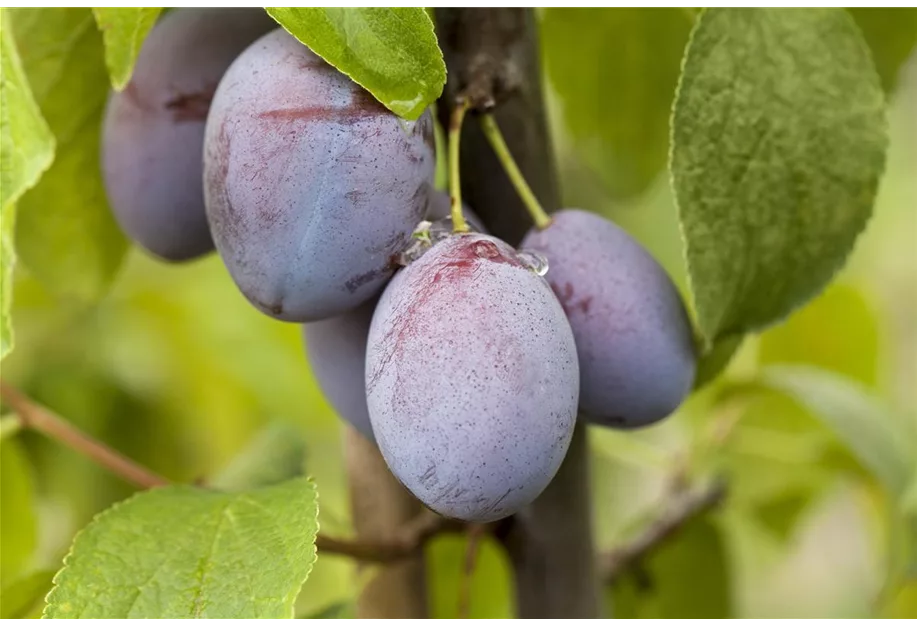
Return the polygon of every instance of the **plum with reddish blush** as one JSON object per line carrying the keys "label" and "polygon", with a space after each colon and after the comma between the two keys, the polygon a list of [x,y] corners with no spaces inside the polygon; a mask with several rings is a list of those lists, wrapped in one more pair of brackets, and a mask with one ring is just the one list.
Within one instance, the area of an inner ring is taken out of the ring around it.
{"label": "plum with reddish blush", "polygon": [[383,292],[372,319],[367,349],[366,384],[369,415],[378,446],[394,475],[429,508],[447,517],[485,523],[508,516],[535,499],[549,483],[567,452],[575,422],[580,381],[574,339],[561,306],[543,278],[531,270],[509,245],[491,236],[471,233],[446,237],[397,274]]}
{"label": "plum with reddish blush", "polygon": [[206,127],[204,163],[205,196],[208,219],[217,249],[240,291],[262,312],[285,321],[307,322],[328,318],[356,308],[378,294],[396,268],[396,261],[426,209],[434,175],[433,121],[428,111],[415,121],[407,121],[390,112],[361,87],[280,28],[256,41],[238,57],[223,77],[215,95]]}
{"label": "plum with reddish blush", "polygon": [[547,258],[549,268],[546,277],[564,308],[575,336],[581,376],[580,409],[586,420],[606,426],[625,428],[641,427],[662,419],[674,412],[692,389],[696,368],[696,357],[691,323],[679,292],[665,271],[646,249],[615,224],[593,213],[575,209],[566,209],[554,214],[551,225],[542,230],[532,229],[523,241],[521,249],[538,251]]}

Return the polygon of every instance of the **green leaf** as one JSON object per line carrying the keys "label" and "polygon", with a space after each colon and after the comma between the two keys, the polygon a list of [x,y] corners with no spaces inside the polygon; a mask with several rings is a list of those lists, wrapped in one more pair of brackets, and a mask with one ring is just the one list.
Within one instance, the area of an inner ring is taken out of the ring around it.
{"label": "green leaf", "polygon": [[623,575],[609,588],[610,602],[615,618],[733,618],[732,580],[728,553],[722,532],[710,520],[701,518],[690,522],[669,542],[659,547],[641,565],[641,570]]}
{"label": "green leaf", "polygon": [[917,578],[904,584],[900,589],[895,592],[893,597],[883,609],[880,618],[891,619],[909,619],[913,620],[917,615]]}
{"label": "green leaf", "polygon": [[33,501],[33,487],[29,465],[25,452],[17,440],[9,439],[0,442],[0,530],[0,582],[4,585],[18,577],[28,565],[36,546],[37,536],[37,524]]}
{"label": "green leaf", "polygon": [[821,290],[841,266],[870,215],[884,163],[887,144],[884,97],[868,48],[850,16],[844,9],[741,9],[705,9],[697,23],[686,55],[673,114],[671,172],[685,244],[689,275],[700,328],[708,343],[725,336],[762,328],[778,321]]}
{"label": "green leaf", "polygon": [[267,12],[291,34],[328,62],[367,90],[395,114],[410,120],[417,119],[442,93],[446,77],[446,68],[434,33],[432,20],[422,8],[266,8]]}
{"label": "green leaf", "polygon": [[548,78],[560,101],[564,121],[577,154],[598,175],[613,194],[623,196],[642,192],[664,171],[669,143],[669,117],[684,50],[694,17],[683,8],[549,8],[544,11],[541,22],[542,49]]}
{"label": "green leaf", "polygon": [[776,496],[761,503],[754,509],[754,513],[758,520],[769,530],[782,540],[788,540],[795,528],[806,508],[812,502],[815,490],[805,489],[800,486],[781,495]]}
{"label": "green leaf", "polygon": [[162,8],[92,8],[98,28],[102,31],[105,48],[105,58],[113,87],[119,91],[126,86],[130,78],[143,41],[155,23]]}
{"label": "green leaf", "polygon": [[315,560],[315,538],[318,530],[316,489],[311,479],[298,478],[280,484],[240,493],[230,494],[189,486],[170,486],[141,493],[105,511],[78,534],[50,593],[44,616],[51,618],[292,618],[294,601]]}
{"label": "green leaf", "polygon": [[[915,465],[915,471],[898,504],[894,525],[897,542],[892,545],[892,551],[897,555],[892,558],[892,566],[900,568],[905,577],[917,583],[917,465]],[[912,599],[917,601],[917,596]]]}
{"label": "green leaf", "polygon": [[700,357],[695,378],[694,389],[698,390],[718,377],[720,373],[726,369],[735,354],[741,346],[744,336],[739,334],[718,338]]}
{"label": "green leaf", "polygon": [[3,588],[0,592],[0,619],[19,619],[29,617],[30,613],[37,608],[51,588],[54,571],[46,570],[40,570],[21,577]]}
{"label": "green leaf", "polygon": [[306,444],[301,430],[287,423],[276,423],[265,428],[211,483],[213,487],[229,490],[237,490],[271,485],[305,474]]}
{"label": "green leaf", "polygon": [[917,439],[909,424],[887,408],[861,384],[851,379],[816,368],[802,365],[773,365],[762,370],[760,384],[791,398],[823,421],[843,444],[856,456],[857,460],[894,494],[900,494],[906,488],[914,470],[917,457]]}
{"label": "green leaf", "polygon": [[897,8],[883,7],[861,7],[848,9],[860,28],[872,52],[873,59],[886,91],[891,92],[894,88],[901,68],[907,60],[917,44],[917,7],[901,7]]}
{"label": "green leaf", "polygon": [[13,338],[10,317],[12,297],[12,274],[16,259],[13,242],[13,230],[15,222],[15,203],[25,191],[34,186],[53,160],[55,147],[54,138],[35,100],[27,80],[8,19],[8,9],[0,8],[0,360],[13,349]]}
{"label": "green leaf", "polygon": [[14,245],[15,207],[11,205],[0,209],[0,361],[13,349],[14,341],[11,318],[13,271],[16,259]]}
{"label": "green leaf", "polygon": [[879,349],[879,325],[876,315],[862,293],[852,284],[833,284],[816,299],[794,314],[783,324],[769,330],[761,336],[758,348],[759,363],[806,363],[850,377],[868,386],[875,385],[878,373]]}
{"label": "green leaf", "polygon": [[101,118],[110,86],[104,63],[101,37],[89,9],[19,9],[11,11],[12,24],[25,70],[43,114],[58,141],[56,160],[36,186],[23,196],[19,203],[16,228],[16,247],[22,263],[54,293],[83,302],[96,300],[105,292],[121,264],[127,244],[110,211],[101,178],[100,155]]}

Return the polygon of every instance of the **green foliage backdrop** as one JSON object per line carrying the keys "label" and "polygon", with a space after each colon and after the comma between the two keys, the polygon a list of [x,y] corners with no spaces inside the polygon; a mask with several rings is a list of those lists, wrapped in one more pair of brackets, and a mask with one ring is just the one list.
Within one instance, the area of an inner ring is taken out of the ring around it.
{"label": "green foliage backdrop", "polygon": [[[587,208],[617,221],[654,253],[692,303],[699,332],[714,350],[703,364],[711,379],[667,422],[638,432],[589,431],[598,548],[611,549],[662,509],[673,477],[727,476],[731,490],[726,504],[694,522],[637,570],[617,578],[605,595],[619,617],[917,616],[917,211],[917,9],[777,11],[652,9],[550,10],[539,12],[548,104],[566,205]],[[3,617],[38,616],[58,570],[48,615],[144,614],[209,615],[205,598],[238,598],[219,615],[349,616],[364,577],[348,559],[320,553],[312,568],[316,529],[344,537],[351,532],[338,420],[318,390],[304,357],[299,329],[259,315],[236,290],[217,255],[177,267],[156,262],[128,245],[110,216],[99,173],[99,121],[110,87],[122,88],[158,9],[2,9],[2,38],[2,290],[0,340],[3,377],[80,428],[173,481],[192,484],[204,478],[223,490],[172,486],[143,494],[79,456],[31,432],[4,429],[0,462],[0,611]],[[446,76],[426,12],[418,9],[332,10],[271,9],[271,16],[398,113],[412,117],[438,96]],[[124,601],[116,608],[93,607],[93,568],[122,547],[138,560],[120,583],[129,588],[157,573],[163,584],[199,591],[180,607]],[[513,616],[511,571],[501,548],[487,540],[471,582],[471,617]],[[438,537],[426,547],[433,616],[455,617],[466,538]],[[188,527],[175,542],[192,552],[209,545],[202,572],[150,558],[171,543],[149,519],[172,515]],[[232,578],[259,568],[265,576],[257,581]],[[737,49],[756,70],[735,69]],[[251,598],[234,594],[238,586],[255,586]],[[219,525],[230,518],[239,523],[224,536]]]}

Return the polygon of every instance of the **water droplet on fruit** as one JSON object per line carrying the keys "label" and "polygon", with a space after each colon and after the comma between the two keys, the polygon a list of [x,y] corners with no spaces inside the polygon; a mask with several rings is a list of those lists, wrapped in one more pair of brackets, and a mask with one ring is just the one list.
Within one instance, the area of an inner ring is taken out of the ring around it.
{"label": "water droplet on fruit", "polygon": [[547,258],[543,255],[537,252],[526,250],[521,250],[517,253],[517,257],[521,263],[526,266],[539,276],[545,276],[549,269],[549,263]]}

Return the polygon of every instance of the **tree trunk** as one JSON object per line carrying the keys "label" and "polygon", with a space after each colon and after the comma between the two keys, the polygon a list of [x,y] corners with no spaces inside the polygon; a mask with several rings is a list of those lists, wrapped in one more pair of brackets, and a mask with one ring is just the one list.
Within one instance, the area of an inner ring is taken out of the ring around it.
{"label": "tree trunk", "polygon": [[[439,107],[440,119],[448,129],[449,109],[460,91],[478,108],[492,108],[509,147],[532,190],[549,212],[558,208],[559,196],[544,109],[536,21],[532,9],[444,9],[436,9],[437,32],[449,73],[449,81]],[[568,454],[555,479],[533,504],[515,516],[504,537],[515,574],[518,615],[523,618],[595,618],[599,615],[588,476],[588,459],[585,427],[578,425]],[[516,246],[533,223],[472,115],[466,122],[461,145],[461,176],[463,200],[480,216],[491,232]]]}
{"label": "tree trunk", "polygon": [[[344,425],[345,460],[349,478],[353,521],[357,538],[369,541],[391,541],[397,539],[401,530],[420,513],[422,506],[391,474],[377,447],[348,425]],[[417,556],[382,566],[372,566],[379,569],[362,590],[357,602],[357,618],[427,618],[427,598],[423,553]]]}

